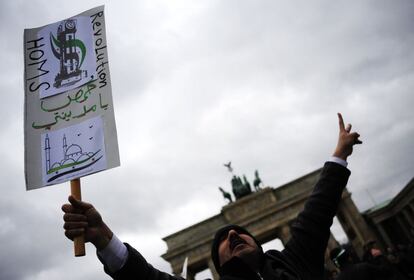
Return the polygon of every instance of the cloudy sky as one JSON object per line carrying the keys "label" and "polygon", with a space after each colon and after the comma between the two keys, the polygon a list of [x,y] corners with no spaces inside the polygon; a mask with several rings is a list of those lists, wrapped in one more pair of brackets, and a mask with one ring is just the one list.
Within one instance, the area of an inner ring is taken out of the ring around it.
{"label": "cloudy sky", "polygon": [[345,122],[351,122],[364,142],[349,159],[349,167],[352,173],[348,186],[359,209],[365,210],[396,195],[414,175],[413,141],[414,137],[414,47],[414,2],[407,0],[385,1],[241,1],[237,0],[221,1],[39,1],[5,0],[0,3],[0,60],[2,64],[0,115],[3,125],[0,140],[2,148],[0,212],[0,279],[40,280],[45,279],[106,279],[92,246],[87,245],[87,257],[74,258],[72,244],[63,236],[61,207],[70,192],[68,183],[27,192],[25,188],[23,158],[23,30],[48,24],[77,14],[98,5],[105,4],[108,46],[121,161],[121,167],[81,179],[83,198],[93,203],[116,234],[124,241],[131,243],[157,267],[170,272],[169,264],[160,257],[167,249],[162,237],[218,213],[225,202],[217,188],[221,186],[230,191],[230,175],[222,164],[232,160],[235,173],[244,174],[251,180],[255,169],[259,170],[265,185],[276,187],[319,168],[331,154],[336,144],[337,130],[336,112],[343,112]]}

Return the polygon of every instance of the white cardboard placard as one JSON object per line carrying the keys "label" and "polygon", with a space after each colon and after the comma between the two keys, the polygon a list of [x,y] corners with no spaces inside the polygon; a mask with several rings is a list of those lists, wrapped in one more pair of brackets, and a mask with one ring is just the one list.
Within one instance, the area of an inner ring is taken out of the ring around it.
{"label": "white cardboard placard", "polygon": [[[25,86],[25,114],[24,118],[25,138],[25,167],[26,189],[30,190],[62,182],[118,166],[120,164],[109,69],[105,30],[104,5],[92,9],[70,18],[38,28],[24,30]],[[79,158],[74,152],[79,146],[82,151]],[[86,163],[92,164],[86,168],[81,165]],[[89,156],[100,150],[93,157]],[[88,131],[89,126],[95,128]],[[48,141],[49,148],[45,145]],[[66,146],[62,143],[66,140]]]}

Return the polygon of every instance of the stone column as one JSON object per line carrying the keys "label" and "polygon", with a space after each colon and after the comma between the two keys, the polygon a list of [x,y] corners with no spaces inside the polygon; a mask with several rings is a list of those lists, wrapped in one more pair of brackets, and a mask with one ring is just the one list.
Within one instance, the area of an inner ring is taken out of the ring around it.
{"label": "stone column", "polygon": [[411,202],[409,205],[413,213],[414,213],[414,202]]}
{"label": "stone column", "polygon": [[182,271],[182,267],[174,266],[172,266],[172,273],[176,276],[177,276],[181,275]]}
{"label": "stone column", "polygon": [[289,241],[291,236],[290,233],[290,228],[288,224],[284,224],[279,230],[279,237],[283,245],[285,246],[288,241]]}
{"label": "stone column", "polygon": [[409,241],[410,237],[410,233],[408,228],[408,224],[404,222],[403,217],[402,218],[401,213],[400,213],[396,215],[396,219],[400,227],[404,234],[407,238]]}
{"label": "stone column", "polygon": [[410,216],[410,210],[406,208],[404,210],[403,208],[403,213],[405,217],[409,223],[411,227],[414,226],[414,222],[412,216],[411,214]]}
{"label": "stone column", "polygon": [[385,242],[386,247],[392,247],[390,248],[394,247],[391,241],[382,224],[380,223],[379,222],[376,226],[382,238]]}
{"label": "stone column", "polygon": [[211,258],[209,258],[208,262],[208,266],[212,275],[213,279],[214,280],[219,280],[220,277],[219,276],[214,266],[214,264]]}
{"label": "stone column", "polygon": [[[344,229],[357,254],[361,257],[363,252],[363,246],[368,240],[376,239],[374,233],[370,229],[367,224],[365,220],[359,211],[351,198],[351,194],[345,188],[339,207],[337,216],[339,221]],[[355,235],[352,239],[348,234],[351,229]]]}

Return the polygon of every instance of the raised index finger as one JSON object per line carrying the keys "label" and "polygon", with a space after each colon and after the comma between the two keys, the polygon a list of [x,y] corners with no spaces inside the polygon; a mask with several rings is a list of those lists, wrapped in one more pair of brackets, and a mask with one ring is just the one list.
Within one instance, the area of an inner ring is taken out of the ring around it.
{"label": "raised index finger", "polygon": [[344,131],[345,129],[344,123],[341,113],[337,113],[339,122],[339,127],[340,131]]}

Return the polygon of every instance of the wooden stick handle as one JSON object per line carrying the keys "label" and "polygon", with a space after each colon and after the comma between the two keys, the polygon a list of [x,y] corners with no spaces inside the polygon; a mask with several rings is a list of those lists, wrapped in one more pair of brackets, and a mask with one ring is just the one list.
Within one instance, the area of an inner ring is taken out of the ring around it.
{"label": "wooden stick handle", "polygon": [[[83,235],[74,239],[74,253],[76,257],[85,256],[85,240]],[[78,178],[79,179],[74,179],[70,181],[71,189],[71,195],[75,197],[76,199],[81,200],[81,190],[80,179]]]}

